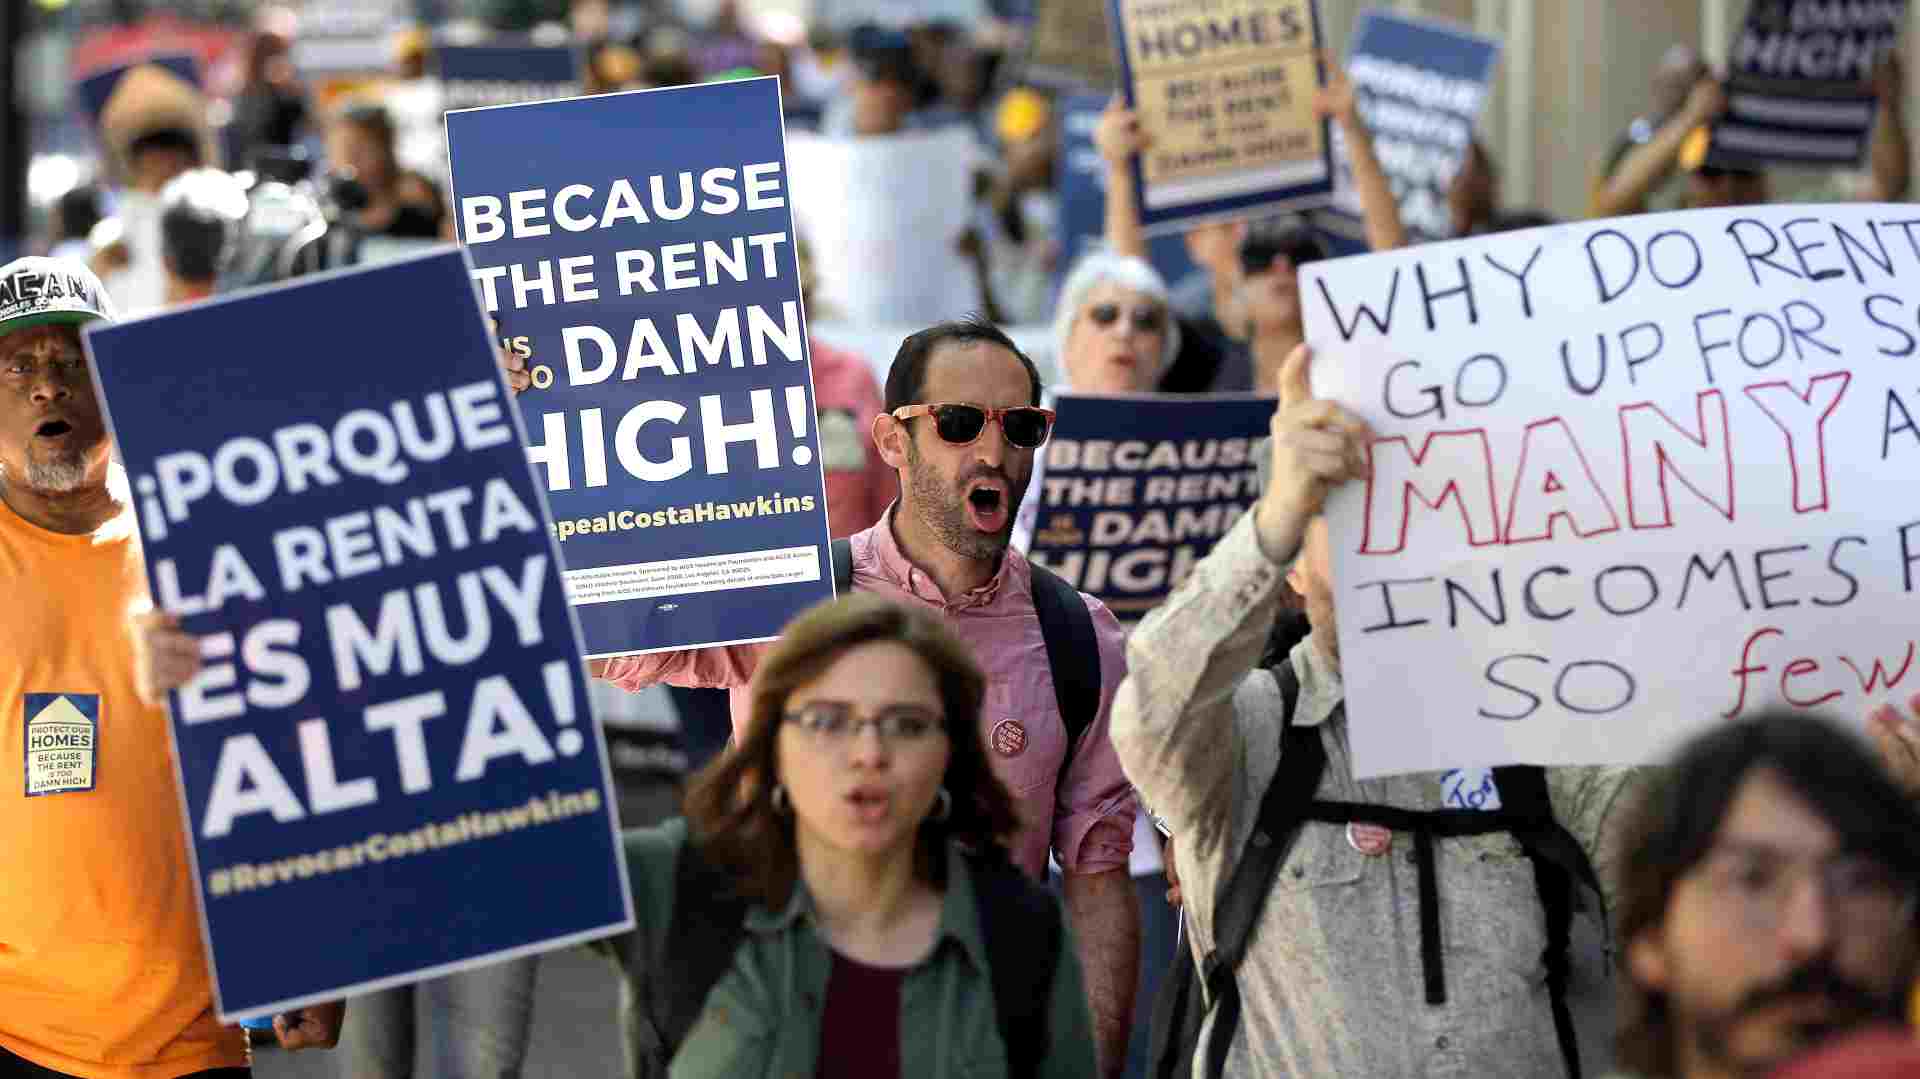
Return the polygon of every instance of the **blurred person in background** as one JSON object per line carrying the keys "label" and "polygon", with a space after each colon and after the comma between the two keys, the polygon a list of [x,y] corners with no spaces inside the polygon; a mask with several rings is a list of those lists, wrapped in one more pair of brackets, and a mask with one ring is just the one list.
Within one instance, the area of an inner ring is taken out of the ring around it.
{"label": "blurred person in background", "polygon": [[366,205],[352,215],[355,225],[364,235],[411,239],[441,239],[448,216],[437,185],[421,174],[400,167],[395,150],[395,132],[390,115],[382,105],[361,102],[347,107],[331,126],[328,135],[328,156],[334,167],[357,182],[365,194]]}
{"label": "blurred person in background", "polygon": [[[1725,85],[1711,72],[1695,81],[1682,105],[1646,139],[1622,154],[1596,185],[1590,208],[1593,216],[1604,217],[1645,211],[1668,179],[1677,172],[1687,179],[1676,208],[1683,209],[1762,204],[1773,199],[1772,183],[1766,172],[1724,165],[1711,157],[1711,127],[1729,108]],[[1889,51],[1876,66],[1871,85],[1877,98],[1877,113],[1869,149],[1867,174],[1854,189],[1835,193],[1867,201],[1888,202],[1906,199],[1910,178],[1909,144],[1904,123],[1905,82],[1900,54]]]}
{"label": "blurred person in background", "polygon": [[293,146],[301,140],[310,122],[309,108],[290,56],[291,43],[284,37],[269,30],[254,31],[245,44],[243,83],[232,102],[232,116],[228,126],[229,159],[236,168],[254,168],[260,150]]}
{"label": "blurred person in background", "polygon": [[160,67],[148,65],[134,68],[119,81],[100,116],[100,136],[110,173],[121,185],[115,213],[117,238],[97,249],[95,266],[122,313],[133,316],[155,311],[164,304],[165,276],[160,257],[159,193],[169,181],[192,168],[216,163],[206,100],[197,89]]}
{"label": "blurred person in background", "polygon": [[[1603,196],[1609,198],[1608,209],[1617,214],[1647,212],[1650,193],[1664,186],[1673,176],[1671,165],[1648,179],[1647,190],[1634,197],[1624,190],[1607,197],[1606,189],[1625,158],[1636,149],[1651,142],[1667,123],[1688,107],[1697,85],[1712,78],[1712,71],[1694,48],[1684,44],[1674,44],[1665,54],[1651,81],[1652,109],[1634,119],[1609,148],[1594,180],[1591,198],[1593,216],[1611,216],[1601,212]],[[1686,130],[1705,120],[1697,119]]]}
{"label": "blurred person in background", "polygon": [[240,229],[248,211],[247,192],[233,176],[216,169],[195,169],[175,178],[161,192],[161,238],[162,260],[166,276],[166,305],[171,308],[213,296],[238,244]]}
{"label": "blurred person in background", "polygon": [[1004,95],[994,113],[994,136],[1001,150],[996,168],[979,173],[977,223],[962,240],[961,251],[974,262],[988,318],[1000,324],[1029,325],[1043,322],[1049,315],[1059,254],[1054,193],[1057,160],[1057,131],[1053,103],[1042,91],[1020,86]]}
{"label": "blurred person in background", "polygon": [[909,38],[900,31],[869,25],[855,29],[848,44],[852,75],[845,93],[828,104],[822,119],[823,134],[872,136],[943,127],[963,122],[959,113],[943,105],[924,106],[927,75],[918,64]]}
{"label": "blurred person in background", "polygon": [[89,235],[102,218],[102,194],[98,186],[84,182],[75,186],[60,195],[53,203],[49,225],[48,253],[51,257],[86,261],[91,255]]}

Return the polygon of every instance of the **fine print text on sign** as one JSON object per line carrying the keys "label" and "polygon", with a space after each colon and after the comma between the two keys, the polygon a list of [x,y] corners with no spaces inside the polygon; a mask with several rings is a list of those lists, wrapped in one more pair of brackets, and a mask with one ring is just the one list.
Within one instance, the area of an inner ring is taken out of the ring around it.
{"label": "fine print text on sign", "polygon": [[1314,97],[1321,80],[1317,52],[1321,43],[1317,11],[1311,0],[1109,0],[1109,24],[1122,65],[1122,87],[1153,143],[1134,165],[1141,220],[1149,232],[1173,230],[1197,220],[1324,203],[1333,185],[1326,125],[1314,112]]}
{"label": "fine print text on sign", "polygon": [[[632,925],[605,760],[578,663],[579,639],[560,585],[558,554],[462,253],[449,248],[423,258],[318,278],[88,332],[88,349],[134,495],[154,599],[201,642],[202,672],[171,695],[172,736],[220,1014],[239,1019],[567,945]],[[374,326],[348,371],[325,335],[286,333],[288,327],[322,325],[346,311]],[[82,715],[70,708],[53,716],[73,727]]]}
{"label": "fine print text on sign", "polygon": [[1556,227],[1318,264],[1302,271],[1316,387],[1374,424],[1371,482],[1346,486],[1329,503],[1339,628],[1358,773],[1370,775],[1516,762],[1560,764],[1648,762],[1700,727],[1774,703],[1857,717],[1888,696],[1920,688],[1911,612],[1920,575],[1920,511],[1901,497],[1920,458],[1920,393],[1909,373],[1920,348],[1920,216],[1905,206],[1848,205],[1705,210]]}
{"label": "fine print text on sign", "polygon": [[[777,80],[767,78],[448,113],[447,126],[461,237],[472,253],[483,304],[498,320],[504,346],[528,358],[534,384],[520,401],[566,560],[566,580],[592,657],[769,639],[797,612],[827,596],[825,500],[796,258]],[[725,573],[680,574],[680,568],[721,564]],[[812,566],[792,555],[800,547],[817,551]]]}

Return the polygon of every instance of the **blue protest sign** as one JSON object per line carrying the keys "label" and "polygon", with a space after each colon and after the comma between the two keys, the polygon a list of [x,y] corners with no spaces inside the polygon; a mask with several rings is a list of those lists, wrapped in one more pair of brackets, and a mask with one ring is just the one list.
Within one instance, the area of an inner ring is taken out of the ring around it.
{"label": "blue protest sign", "polygon": [[[631,905],[614,821],[604,745],[593,723],[551,529],[461,252],[448,248],[423,258],[262,290],[122,325],[93,324],[85,340],[135,502],[154,599],[202,642],[203,671],[170,696],[174,749],[220,1015],[248,1017],[575,943],[631,927]],[[348,348],[326,326],[361,326]]]}
{"label": "blue protest sign", "polygon": [[521,396],[534,459],[546,486],[589,656],[603,656],[769,639],[800,610],[832,594],[824,494],[795,256],[777,79],[758,79],[449,113],[447,126],[459,227],[477,268],[475,278],[508,346],[529,357],[536,387]]}
{"label": "blue protest sign", "polygon": [[571,97],[581,93],[583,68],[580,52],[572,47],[490,43],[477,45],[437,45],[433,51],[436,73],[441,81],[444,108],[453,109]]}
{"label": "blue protest sign", "polygon": [[[1496,40],[1441,22],[1417,19],[1370,9],[1357,21],[1348,69],[1359,112],[1373,141],[1375,152],[1392,186],[1404,225],[1417,240],[1449,238],[1454,232],[1447,191],[1467,155],[1501,48]],[[1334,208],[1357,223],[1362,213],[1343,141],[1336,137],[1337,182]]]}
{"label": "blue protest sign", "polygon": [[1135,186],[1142,224],[1149,233],[1180,230],[1203,220],[1253,217],[1281,210],[1324,205],[1332,191],[1333,171],[1327,125],[1315,112],[1314,97],[1323,77],[1318,57],[1323,40],[1317,6],[1312,0],[1240,0],[1230,5],[1167,4],[1162,0],[1107,0],[1109,24],[1121,65],[1121,88],[1153,145],[1134,160]]}
{"label": "blue protest sign", "polygon": [[1757,170],[1772,163],[1826,166],[1856,165],[1868,155],[1878,102],[1871,82],[1877,65],[1894,46],[1905,20],[1905,0],[1841,4],[1823,0],[1754,0],[1728,55],[1728,110],[1713,127],[1706,163],[1715,167]]}
{"label": "blue protest sign", "polygon": [[[1059,113],[1058,232],[1062,253],[1056,280],[1056,291],[1076,260],[1104,243],[1105,215],[1106,164],[1094,143],[1094,132],[1108,100],[1107,96],[1082,94],[1061,98],[1056,107]],[[1149,239],[1149,260],[1170,287],[1196,270],[1180,235],[1161,235]]]}
{"label": "blue protest sign", "polygon": [[1258,470],[1254,446],[1266,434],[1275,409],[1274,398],[1254,395],[1178,395],[1103,396],[1062,394],[1054,402],[1058,419],[1028,497],[1040,500],[1027,557],[1057,573],[1080,590],[1101,599],[1123,623],[1136,621],[1164,600],[1258,497]]}

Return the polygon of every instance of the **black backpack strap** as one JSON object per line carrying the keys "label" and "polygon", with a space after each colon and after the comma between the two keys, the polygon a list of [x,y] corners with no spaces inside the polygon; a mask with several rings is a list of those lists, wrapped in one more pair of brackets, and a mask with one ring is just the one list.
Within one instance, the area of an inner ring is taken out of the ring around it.
{"label": "black backpack strap", "polygon": [[1054,982],[1064,946],[1063,912],[1050,893],[1035,884],[1003,858],[989,855],[968,859],[988,961],[996,1016],[1007,1054],[1008,1073],[1011,1079],[1031,1079],[1047,1056],[1050,1035],[1048,1019]]}
{"label": "black backpack strap", "polygon": [[1581,1079],[1582,1073],[1577,1035],[1567,997],[1571,975],[1571,928],[1575,883],[1591,888],[1604,911],[1604,898],[1593,866],[1578,842],[1554,816],[1544,769],[1533,765],[1495,768],[1495,782],[1501,794],[1502,815],[1510,819],[1511,830],[1531,861],[1545,921],[1547,944],[1542,959],[1557,1034],[1570,1079]]}
{"label": "black backpack strap", "polygon": [[1237,970],[1247,952],[1259,914],[1271,893],[1274,881],[1300,833],[1328,762],[1318,728],[1295,728],[1292,721],[1301,686],[1290,662],[1282,662],[1273,669],[1280,686],[1283,705],[1280,764],[1264,795],[1255,827],[1214,910],[1214,947],[1201,966],[1215,1017],[1203,1075],[1208,1079],[1222,1077],[1239,1022],[1241,1007]]}
{"label": "black backpack strap", "polygon": [[836,598],[846,596],[852,589],[852,558],[850,540],[846,538],[833,539],[830,545],[830,558]]}
{"label": "black backpack strap", "polygon": [[650,1015],[662,1049],[661,1075],[699,1016],[713,987],[730,967],[744,935],[748,903],[735,895],[733,877],[704,858],[690,834],[676,861],[672,921],[659,948],[648,997]]}
{"label": "black backpack strap", "polygon": [[1042,566],[1030,563],[1034,607],[1039,621],[1058,708],[1066,733],[1066,749],[1056,782],[1056,790],[1062,787],[1082,737],[1098,715],[1102,685],[1102,674],[1099,647],[1085,599],[1072,585]]}

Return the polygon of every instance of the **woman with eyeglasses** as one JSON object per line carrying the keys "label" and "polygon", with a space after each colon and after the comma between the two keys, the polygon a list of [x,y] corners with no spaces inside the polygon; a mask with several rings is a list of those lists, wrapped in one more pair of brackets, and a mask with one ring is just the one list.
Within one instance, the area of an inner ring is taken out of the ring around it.
{"label": "woman with eyeglasses", "polygon": [[1094,1069],[1091,1026],[1079,966],[1057,902],[1013,867],[1002,844],[1018,825],[1011,796],[993,775],[978,726],[986,678],[968,650],[935,615],[863,592],[814,607],[789,625],[755,671],[745,740],[690,782],[684,820],[626,834],[625,847],[635,900],[637,929],[612,943],[638,1005],[627,1026],[638,1074],[666,1059],[674,1076],[1091,1076]]}

